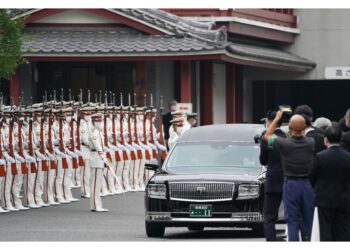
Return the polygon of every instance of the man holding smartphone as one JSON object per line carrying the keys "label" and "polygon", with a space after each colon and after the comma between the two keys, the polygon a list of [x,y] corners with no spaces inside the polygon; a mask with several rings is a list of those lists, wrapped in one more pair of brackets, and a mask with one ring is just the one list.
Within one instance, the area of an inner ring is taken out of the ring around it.
{"label": "man holding smartphone", "polygon": [[288,237],[289,241],[299,241],[299,233],[302,220],[304,225],[306,240],[310,240],[311,236],[313,216],[314,206],[314,191],[311,185],[309,178],[313,165],[313,161],[315,142],[313,138],[308,138],[304,136],[304,131],[306,127],[305,119],[300,115],[293,115],[290,119],[288,124],[290,137],[284,138],[274,135],[274,132],[283,117],[283,109],[277,112],[275,119],[271,123],[263,137],[267,142],[269,147],[274,149],[280,153],[282,166],[284,175],[285,176],[283,188],[283,200],[285,207],[285,217],[288,229]]}

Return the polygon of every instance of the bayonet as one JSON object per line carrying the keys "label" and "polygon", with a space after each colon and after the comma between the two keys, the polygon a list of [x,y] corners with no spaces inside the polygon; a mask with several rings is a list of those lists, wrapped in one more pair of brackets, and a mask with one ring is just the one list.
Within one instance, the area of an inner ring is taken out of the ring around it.
{"label": "bayonet", "polygon": [[154,108],[153,103],[153,95],[151,92],[150,97],[150,107],[153,108]]}
{"label": "bayonet", "polygon": [[69,97],[69,102],[73,101],[72,100],[71,89],[67,90],[69,91],[69,96],[68,99]]}

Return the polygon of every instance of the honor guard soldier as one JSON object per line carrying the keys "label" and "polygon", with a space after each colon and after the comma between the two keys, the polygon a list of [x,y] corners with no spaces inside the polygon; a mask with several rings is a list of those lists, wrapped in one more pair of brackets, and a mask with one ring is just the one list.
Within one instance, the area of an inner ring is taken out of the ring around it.
{"label": "honor guard soldier", "polygon": [[54,192],[55,177],[57,169],[57,160],[56,155],[54,150],[55,134],[53,129],[54,119],[54,112],[58,112],[52,108],[53,102],[50,102],[51,107],[45,110],[46,118],[44,122],[44,134],[46,139],[45,142],[45,151],[47,158],[48,171],[45,172],[44,177],[44,200],[46,204],[53,205],[58,205],[61,204],[55,201]]}
{"label": "honor guard soldier", "polygon": [[23,199],[25,205],[31,208],[40,208],[41,206],[36,204],[34,196],[35,196],[34,189],[35,191],[35,179],[37,172],[37,162],[35,152],[36,147],[35,144],[35,140],[33,130],[33,122],[34,110],[30,107],[25,111],[25,115],[28,121],[23,122],[22,128],[23,130],[24,153],[27,163],[28,172],[25,176],[23,185],[24,189],[24,194]]}
{"label": "honor guard soldier", "polygon": [[91,172],[90,185],[90,192],[91,198],[90,203],[91,211],[98,212],[106,212],[109,210],[103,208],[100,194],[102,178],[103,178],[103,172],[105,165],[111,165],[111,161],[108,159],[104,150],[103,139],[102,135],[103,125],[103,113],[96,113],[91,116],[92,126],[89,131],[90,147],[91,152],[90,161]]}
{"label": "honor guard soldier", "polygon": [[20,210],[14,207],[11,198],[11,185],[13,177],[18,174],[16,161],[14,157],[13,140],[13,132],[12,134],[13,126],[13,122],[11,118],[12,114],[11,108],[11,106],[4,107],[4,118],[2,126],[3,145],[5,150],[3,153],[6,160],[6,175],[3,180],[2,187],[2,207],[9,211],[18,211]]}
{"label": "honor guard soldier", "polygon": [[72,186],[72,174],[74,169],[78,167],[77,162],[78,156],[75,151],[74,146],[75,141],[74,137],[74,126],[72,126],[72,117],[74,114],[73,108],[69,107],[62,110],[64,112],[65,120],[63,120],[63,131],[64,151],[67,157],[67,167],[63,167],[63,193],[64,199],[70,202],[78,201],[79,199],[73,197],[71,190]]}
{"label": "honor guard soldier", "polygon": [[16,162],[17,168],[17,174],[13,176],[11,186],[12,203],[14,207],[20,210],[28,210],[29,208],[23,206],[21,199],[21,195],[20,195],[22,187],[24,175],[26,175],[28,172],[26,161],[24,157],[23,136],[22,124],[25,117],[20,117],[19,108],[12,113],[12,135],[13,151]]}
{"label": "honor guard soldier", "polygon": [[90,139],[89,132],[91,127],[93,126],[91,120],[92,111],[95,107],[95,105],[89,101],[87,102],[89,103],[84,104],[80,110],[80,125],[79,127],[80,131],[81,147],[81,151],[83,156],[84,162],[84,166],[82,167],[81,176],[81,197],[86,198],[90,198],[91,194],[90,193],[90,159],[91,155],[90,146]]}
{"label": "honor guard soldier", "polygon": [[180,136],[182,134],[189,129],[190,129],[190,126],[185,117],[184,113],[180,111],[177,111],[172,113],[173,117],[173,120],[171,120],[171,125],[169,130],[169,134],[170,136],[168,142],[169,149],[171,150]]}
{"label": "honor guard soldier", "polygon": [[43,103],[33,104],[33,108],[35,109],[35,119],[33,123],[33,131],[35,135],[36,148],[35,153],[37,157],[37,162],[38,162],[34,185],[34,198],[36,205],[41,206],[50,206],[43,201],[43,194],[44,180],[45,172],[48,172],[49,167],[47,163],[48,159],[46,155],[45,148],[45,140],[46,142],[45,134],[44,125],[46,117],[45,116]]}
{"label": "honor guard soldier", "polygon": [[5,153],[4,143],[3,136],[3,131],[2,129],[4,121],[5,123],[3,113],[2,97],[1,96],[0,111],[0,195],[1,193],[0,213],[7,213],[10,211],[3,208],[6,207],[3,205],[4,197],[6,196],[4,192],[5,191],[5,187],[3,185],[4,179],[6,178],[7,172],[10,169],[7,169],[6,164],[4,153]]}

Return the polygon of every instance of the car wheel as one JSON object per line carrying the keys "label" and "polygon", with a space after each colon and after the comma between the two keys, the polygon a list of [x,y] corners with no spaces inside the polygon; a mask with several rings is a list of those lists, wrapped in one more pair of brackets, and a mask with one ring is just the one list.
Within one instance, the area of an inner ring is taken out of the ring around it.
{"label": "car wheel", "polygon": [[265,237],[264,225],[263,224],[260,224],[252,226],[252,229],[255,235],[255,236],[260,237]]}
{"label": "car wheel", "polygon": [[164,226],[157,224],[153,223],[149,223],[147,221],[145,225],[146,229],[146,233],[148,237],[156,237],[160,238],[164,236],[165,228]]}
{"label": "car wheel", "polygon": [[188,227],[189,231],[203,231],[204,229],[204,227],[202,226],[190,226]]}

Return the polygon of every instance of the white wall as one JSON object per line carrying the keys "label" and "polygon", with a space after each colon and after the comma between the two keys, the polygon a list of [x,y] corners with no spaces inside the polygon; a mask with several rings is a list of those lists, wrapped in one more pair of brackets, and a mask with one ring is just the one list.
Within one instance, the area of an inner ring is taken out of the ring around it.
{"label": "white wall", "polygon": [[221,124],[226,123],[226,69],[225,64],[223,64],[213,63],[213,123],[216,124]]}

